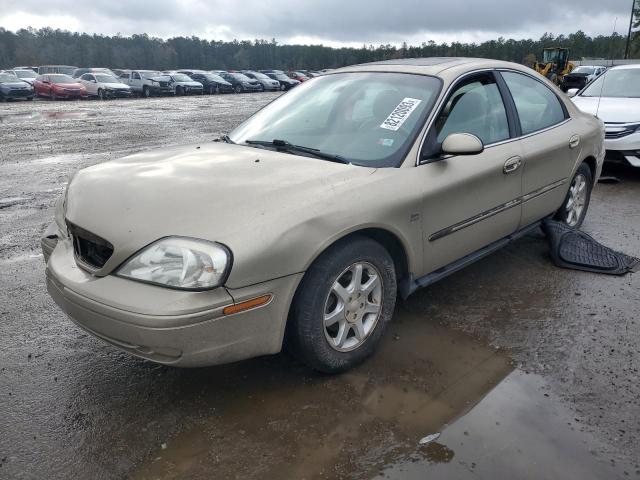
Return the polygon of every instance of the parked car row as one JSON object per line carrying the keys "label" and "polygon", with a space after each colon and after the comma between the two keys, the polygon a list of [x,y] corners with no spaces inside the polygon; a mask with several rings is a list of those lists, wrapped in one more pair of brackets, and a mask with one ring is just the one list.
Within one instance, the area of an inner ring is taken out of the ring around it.
{"label": "parked car row", "polygon": [[20,66],[2,73],[3,77],[0,81],[0,100],[9,100],[23,98],[30,100],[37,96],[54,100],[63,99],[96,97],[100,99],[125,98],[135,95],[146,97],[165,95],[192,95],[273,91],[286,91],[313,77],[320,75],[326,71],[299,70],[286,72],[282,70],[244,70],[240,71],[184,69],[167,71],[110,69],[94,67],[80,68],[64,65],[49,65],[37,67]]}

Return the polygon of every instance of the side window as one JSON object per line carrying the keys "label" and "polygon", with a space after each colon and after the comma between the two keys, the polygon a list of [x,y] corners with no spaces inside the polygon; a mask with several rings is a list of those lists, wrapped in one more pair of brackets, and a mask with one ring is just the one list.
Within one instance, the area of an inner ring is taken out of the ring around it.
{"label": "side window", "polygon": [[139,80],[141,78],[139,74],[140,73],[135,72],[132,74],[132,78],[135,79]]}
{"label": "side window", "polygon": [[561,122],[565,119],[565,113],[561,105],[560,101],[552,90],[540,82],[532,78],[522,74],[510,72],[501,72],[503,77],[511,93],[515,103],[523,134],[529,134],[557,124]]}
{"label": "side window", "polygon": [[509,138],[509,126],[505,107],[497,85],[492,74],[486,74],[471,79],[456,88],[447,101],[435,124],[438,144],[442,142],[450,133],[470,133],[476,135],[486,145],[498,142]]}

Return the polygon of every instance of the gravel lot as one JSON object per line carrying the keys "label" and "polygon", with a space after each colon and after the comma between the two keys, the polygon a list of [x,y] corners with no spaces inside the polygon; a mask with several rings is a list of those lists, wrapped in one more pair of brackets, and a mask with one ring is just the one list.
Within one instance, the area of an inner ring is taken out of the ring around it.
{"label": "gravel lot", "polygon": [[[144,100],[12,103],[0,105],[0,427],[0,478],[105,478],[369,478],[379,475],[384,478],[640,478],[640,273],[619,278],[558,269],[549,262],[545,238],[538,232],[425,290],[400,305],[380,352],[362,367],[339,377],[317,375],[283,354],[208,369],[180,370],[163,367],[130,357],[80,331],[60,312],[46,292],[38,239],[53,216],[52,205],[75,170],[156,146],[212,141],[278,95],[267,93]],[[631,168],[607,167],[621,182],[597,185],[584,229],[611,247],[639,256],[640,248],[640,172]],[[419,439],[440,432],[438,439],[420,446]]]}

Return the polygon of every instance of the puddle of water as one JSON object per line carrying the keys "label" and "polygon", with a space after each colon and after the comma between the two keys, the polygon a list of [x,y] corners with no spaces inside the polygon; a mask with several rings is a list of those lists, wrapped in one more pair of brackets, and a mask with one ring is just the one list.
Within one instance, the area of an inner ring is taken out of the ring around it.
{"label": "puddle of water", "polygon": [[35,112],[30,112],[11,114],[6,114],[0,115],[0,123],[12,123],[30,120],[49,120],[72,119],[79,119],[99,116],[99,112],[93,111],[39,111]]}
{"label": "puddle of water", "polygon": [[570,479],[591,480],[623,478],[635,470],[630,466],[624,467],[598,455],[598,444],[589,433],[583,431],[580,424],[566,407],[552,397],[544,379],[536,375],[526,374],[517,370],[512,373],[491,392],[473,409],[445,430],[441,436],[426,448],[419,448],[414,452],[386,467],[376,479],[399,479],[406,480],[455,478],[460,479],[486,478],[490,479],[505,478],[540,480]]}
{"label": "puddle of water", "polygon": [[[385,466],[414,451],[420,439],[427,434],[438,431],[478,402],[513,369],[510,360],[500,352],[477,343],[474,339],[427,323],[423,318],[399,310],[377,355],[355,371],[339,376],[319,376],[305,377],[298,372],[270,370],[265,377],[250,375],[250,382],[242,378],[209,378],[214,385],[218,382],[220,398],[215,412],[202,417],[198,424],[167,440],[132,477],[137,479],[220,478],[356,478],[375,475]],[[432,454],[444,458],[452,454],[443,449]]]}
{"label": "puddle of water", "polygon": [[[597,456],[597,444],[558,399],[551,397],[543,378],[516,371],[506,355],[465,335],[430,324],[423,317],[399,309],[380,350],[367,364],[342,376],[305,376],[297,371],[264,370],[265,375],[256,375],[255,368],[244,371],[240,364],[213,370],[209,380],[217,392],[216,399],[204,392],[201,400],[211,408],[158,449],[131,476],[136,479],[222,478],[290,478],[297,479],[372,478],[410,479],[434,478],[500,478],[537,479],[578,478],[583,479],[614,478],[623,472]],[[419,442],[427,435],[442,433],[437,439],[423,446]]]}

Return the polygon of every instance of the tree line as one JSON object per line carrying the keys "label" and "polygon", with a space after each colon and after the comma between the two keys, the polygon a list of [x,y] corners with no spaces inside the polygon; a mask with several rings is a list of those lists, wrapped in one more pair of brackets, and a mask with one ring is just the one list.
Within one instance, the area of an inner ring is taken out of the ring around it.
{"label": "tree line", "polygon": [[[280,44],[276,40],[228,41],[207,40],[196,37],[155,38],[144,34],[128,36],[111,36],[71,32],[52,28],[22,29],[15,32],[0,28],[0,68],[11,68],[15,66],[35,66],[49,64],[67,64],[81,67],[100,66],[115,68],[152,69],[198,68],[203,69],[244,69],[248,68],[311,69],[334,68],[359,63],[401,58],[440,56],[456,56],[490,58],[529,64],[541,57],[543,47],[559,46],[571,49],[571,59],[591,58],[596,59],[623,58],[626,44],[626,37],[617,33],[592,37],[581,31],[567,35],[544,34],[540,39],[509,39],[501,38],[480,43],[437,43],[429,40],[419,45],[364,45],[360,48],[336,48],[320,45],[292,45]],[[640,58],[640,32],[636,32],[632,47],[632,58]],[[640,8],[635,23],[640,27]]]}

